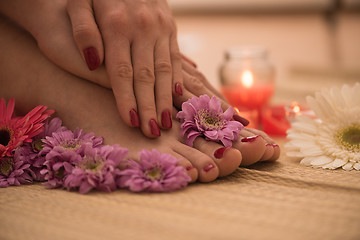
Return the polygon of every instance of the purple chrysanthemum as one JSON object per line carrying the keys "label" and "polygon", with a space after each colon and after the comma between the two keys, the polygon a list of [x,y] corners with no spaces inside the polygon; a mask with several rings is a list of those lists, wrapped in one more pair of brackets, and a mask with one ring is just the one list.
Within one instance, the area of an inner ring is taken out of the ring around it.
{"label": "purple chrysanthemum", "polygon": [[43,148],[39,153],[46,155],[44,164],[47,168],[40,171],[41,174],[45,175],[44,178],[47,182],[45,184],[52,188],[61,187],[65,178],[71,173],[74,166],[84,157],[86,146],[89,146],[95,148],[100,147],[104,139],[101,137],[96,138],[94,133],[83,134],[82,130],[77,129],[73,132],[70,130],[62,131],[53,133],[51,137],[46,137],[43,141],[44,143]]}
{"label": "purple chrysanthemum", "polygon": [[17,186],[23,184],[27,184],[32,183],[33,179],[31,176],[33,174],[30,168],[30,164],[25,162],[21,160],[20,159],[16,151],[16,149],[14,155],[15,156],[10,157],[6,156],[1,158],[0,161],[0,187],[7,187],[13,185]]}
{"label": "purple chrysanthemum", "polygon": [[140,161],[129,160],[127,169],[120,172],[120,176],[117,181],[118,186],[122,188],[127,187],[132,191],[137,192],[143,191],[158,192],[173,191],[185,187],[191,179],[187,174],[184,168],[176,165],[179,160],[168,154],[164,154],[154,149],[151,152],[147,150],[143,150],[139,152],[140,157]]}
{"label": "purple chrysanthemum", "polygon": [[213,96],[211,99],[206,94],[201,96],[192,98],[182,104],[182,110],[175,116],[181,120],[181,133],[183,136],[187,135],[186,144],[192,146],[195,139],[200,136],[205,136],[205,139],[210,141],[221,142],[224,146],[228,147],[232,146],[232,141],[237,140],[238,135],[244,127],[240,122],[231,120],[233,116],[233,108],[229,107],[224,113],[221,107],[221,103],[219,99]]}
{"label": "purple chrysanthemum", "polygon": [[17,148],[16,152],[17,151],[20,159],[30,164],[30,168],[34,174],[32,177],[37,181],[44,181],[44,176],[40,172],[44,167],[45,158],[45,154],[40,152],[43,148],[43,143],[42,139],[48,136],[51,136],[53,132],[58,132],[67,130],[66,127],[62,126],[62,121],[58,118],[53,118],[50,122],[46,122],[44,126],[44,131],[39,134],[33,138],[31,143],[25,143],[21,146]]}
{"label": "purple chrysanthemum", "polygon": [[119,171],[118,167],[128,153],[128,150],[117,145],[110,146],[106,145],[99,148],[93,148],[88,145],[85,150],[84,158],[73,168],[71,173],[66,178],[64,182],[64,187],[68,189],[79,189],[80,193],[84,194],[95,188],[96,189],[101,191],[110,192],[116,190],[116,184],[115,180],[117,175]]}

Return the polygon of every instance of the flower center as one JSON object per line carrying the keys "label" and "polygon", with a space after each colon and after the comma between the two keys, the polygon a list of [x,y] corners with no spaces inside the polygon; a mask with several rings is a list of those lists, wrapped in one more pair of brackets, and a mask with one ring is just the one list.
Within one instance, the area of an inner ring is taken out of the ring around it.
{"label": "flower center", "polygon": [[360,126],[358,125],[354,125],[350,126],[340,130],[336,136],[336,139],[339,144],[343,146],[346,150],[354,152],[360,152]]}
{"label": "flower center", "polygon": [[33,140],[33,143],[32,141],[31,145],[33,149],[34,150],[38,152],[42,150],[43,148],[44,143],[43,143],[41,139],[36,139],[38,140]]}
{"label": "flower center", "polygon": [[62,179],[64,176],[64,172],[65,172],[63,167],[62,166],[59,170],[55,171],[54,176],[59,179]]}
{"label": "flower center", "polygon": [[72,150],[76,150],[80,147],[81,143],[81,140],[77,139],[70,139],[63,141],[61,144],[62,147],[66,149]]}
{"label": "flower center", "polygon": [[6,127],[4,127],[0,129],[0,144],[4,146],[7,146],[9,143],[13,134],[12,130]]}
{"label": "flower center", "polygon": [[104,163],[104,161],[103,159],[98,157],[98,158],[95,157],[85,156],[81,162],[79,163],[79,167],[84,170],[89,170],[95,172],[99,170],[103,167]]}
{"label": "flower center", "polygon": [[158,180],[162,178],[162,172],[160,168],[155,167],[151,169],[146,171],[145,174],[148,175],[146,176],[152,180]]}
{"label": "flower center", "polygon": [[197,112],[198,116],[198,123],[207,130],[219,130],[223,128],[225,126],[226,120],[224,120],[220,114],[211,112],[207,109],[202,109]]}
{"label": "flower center", "polygon": [[3,157],[5,158],[0,159],[0,174],[4,176],[8,177],[10,174],[14,169],[14,163],[12,158],[8,157]]}

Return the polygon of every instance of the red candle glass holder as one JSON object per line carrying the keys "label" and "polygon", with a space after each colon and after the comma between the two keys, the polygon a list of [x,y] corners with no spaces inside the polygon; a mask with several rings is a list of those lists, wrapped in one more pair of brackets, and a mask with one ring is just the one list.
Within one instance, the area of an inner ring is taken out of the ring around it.
{"label": "red candle glass holder", "polygon": [[240,109],[255,109],[259,110],[266,105],[273,94],[274,90],[274,71],[273,67],[267,58],[267,52],[266,48],[258,46],[251,46],[247,47],[241,47],[231,48],[226,51],[225,60],[220,69],[221,89],[223,94],[227,99],[231,105]]}

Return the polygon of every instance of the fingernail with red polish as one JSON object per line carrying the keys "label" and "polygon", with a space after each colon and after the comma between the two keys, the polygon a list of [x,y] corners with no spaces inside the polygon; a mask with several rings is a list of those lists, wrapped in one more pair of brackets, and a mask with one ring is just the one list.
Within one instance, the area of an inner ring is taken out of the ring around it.
{"label": "fingernail with red polish", "polygon": [[191,166],[189,166],[185,168],[187,169],[185,170],[189,171],[193,169],[195,167]]}
{"label": "fingernail with red polish", "polygon": [[179,95],[183,95],[183,93],[182,88],[180,83],[176,83],[175,86],[175,92]]}
{"label": "fingernail with red polish", "polygon": [[244,126],[250,125],[249,124],[250,122],[246,119],[238,115],[233,115],[234,120],[239,122]]}
{"label": "fingernail with red polish", "polygon": [[212,169],[216,167],[212,164],[210,164],[208,165],[205,167],[204,166],[204,171],[207,172],[208,172]]}
{"label": "fingernail with red polish", "polygon": [[137,127],[141,126],[140,125],[140,123],[138,115],[136,110],[135,109],[131,109],[130,112],[130,118],[132,126]]}
{"label": "fingernail with red polish", "polygon": [[161,117],[161,122],[163,127],[166,128],[170,128],[172,127],[172,123],[171,114],[169,110],[166,110],[162,112]]}
{"label": "fingernail with red polish", "polygon": [[224,153],[229,147],[224,147],[217,149],[214,153],[215,158],[219,159],[222,158]]}
{"label": "fingernail with red polish", "polygon": [[252,142],[256,140],[256,139],[260,136],[259,135],[248,137],[241,139],[241,142]]}
{"label": "fingernail with red polish", "polygon": [[156,136],[160,136],[161,135],[159,126],[158,125],[155,119],[151,119],[149,122],[150,130],[151,128],[151,133]]}
{"label": "fingernail with red polish", "polygon": [[90,48],[86,48],[83,53],[84,53],[84,55],[88,68],[92,71],[96,69],[100,66],[100,60],[97,52],[95,48],[93,47],[88,47]]}

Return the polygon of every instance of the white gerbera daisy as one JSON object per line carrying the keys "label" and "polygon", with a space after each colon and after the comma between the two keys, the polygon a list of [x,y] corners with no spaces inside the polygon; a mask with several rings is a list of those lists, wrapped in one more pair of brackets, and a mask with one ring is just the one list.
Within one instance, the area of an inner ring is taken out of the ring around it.
{"label": "white gerbera daisy", "polygon": [[335,169],[341,167],[346,170],[356,169],[360,171],[360,83],[356,83],[352,88],[345,84],[341,89],[333,88],[329,90],[323,90],[315,94],[315,97],[307,96],[307,102],[316,115],[316,120],[305,116],[297,116],[291,127],[287,132],[289,141],[285,146],[288,156],[303,158],[300,163],[305,165],[327,169]]}

